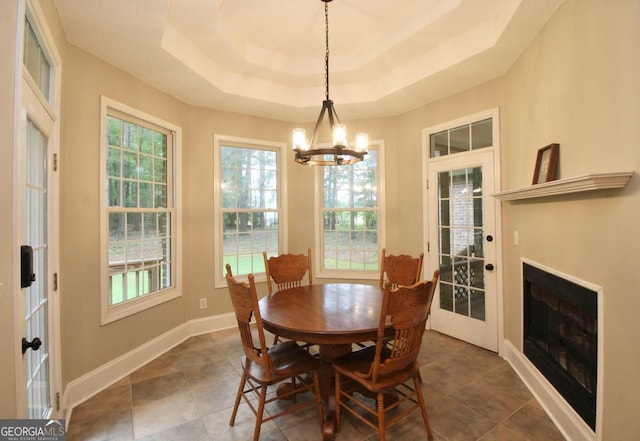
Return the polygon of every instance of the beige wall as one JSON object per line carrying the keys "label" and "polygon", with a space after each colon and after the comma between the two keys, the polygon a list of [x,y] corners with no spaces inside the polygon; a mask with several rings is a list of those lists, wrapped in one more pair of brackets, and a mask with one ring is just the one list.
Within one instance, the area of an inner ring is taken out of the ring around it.
{"label": "beige wall", "polygon": [[[640,1],[574,1],[565,2],[505,77],[505,98],[503,112],[503,184],[505,189],[521,187],[530,184],[537,149],[553,142],[560,143],[559,177],[564,178],[599,172],[640,171],[640,58],[637,53],[640,40]],[[636,415],[640,393],[640,346],[636,342],[640,327],[638,323],[640,273],[634,268],[635,250],[640,241],[640,177],[636,176],[624,190],[601,191],[554,198],[503,204],[505,273],[505,337],[520,349],[521,343],[520,257],[525,257],[604,288],[602,322],[604,326],[604,411],[603,440],[636,440],[640,431],[640,421]],[[510,240],[515,229],[519,231],[520,245],[514,246]]]}
{"label": "beige wall", "polygon": [[[293,124],[188,106],[72,46],[63,47],[64,62],[61,168],[61,258],[63,383],[65,384],[190,319],[232,311],[225,290],[213,290],[213,133],[286,142]],[[529,185],[537,149],[552,142],[560,143],[560,177],[569,177],[587,173],[632,170],[639,171],[640,64],[636,49],[640,36],[640,3],[629,0],[567,0],[505,76],[462,93],[393,118],[350,122],[350,130],[366,129],[372,138],[386,140],[387,247],[413,254],[423,251],[422,222],[422,167],[417,159],[421,156],[421,129],[495,107],[500,107],[503,189]],[[168,303],[105,326],[99,325],[99,163],[98,114],[100,93],[183,127],[184,296]],[[624,190],[592,193],[525,202],[503,203],[504,298],[505,337],[520,348],[520,257],[526,257],[604,287],[605,360],[604,373],[605,396],[604,439],[625,440],[640,432],[640,424],[633,414],[640,391],[635,375],[640,369],[640,350],[634,339],[639,331],[635,314],[640,306],[635,290],[640,278],[628,262],[633,262],[633,249],[639,238],[636,226],[640,217],[639,185],[637,176]],[[313,169],[289,163],[287,188],[289,199],[289,250],[300,253],[313,244],[310,232],[313,208]],[[0,337],[3,346],[13,344],[10,296],[5,288],[0,299],[1,312]],[[10,165],[2,161],[0,208],[10,214]],[[1,2],[0,49],[12,53],[14,35],[4,23],[9,2]],[[7,286],[12,255],[5,243],[0,250],[0,280]],[[0,109],[0,126],[10,134],[12,109],[3,98]],[[0,90],[11,94],[12,68],[0,67]],[[13,369],[1,366],[0,386],[12,385]],[[12,402],[2,399],[0,416],[11,415]],[[198,310],[198,297],[209,298],[209,310]],[[510,244],[514,229],[520,232],[520,246]],[[11,225],[4,215],[0,227]]]}
{"label": "beige wall", "polygon": [[104,95],[179,126],[186,125],[187,106],[103,62],[70,45],[64,60],[61,162],[61,207],[60,212],[62,321],[61,326],[63,373],[63,385],[80,376],[181,324],[189,319],[187,300],[183,297],[105,326],[100,326],[100,277],[99,246],[100,242],[99,219],[100,212],[99,199],[100,150],[99,127],[100,95]]}
{"label": "beige wall", "polygon": [[16,341],[18,337],[14,334],[13,303],[14,253],[14,243],[13,220],[14,216],[12,195],[13,189],[13,175],[14,153],[13,155],[14,128],[15,54],[16,30],[16,2],[0,2],[0,51],[3,61],[0,65],[0,131],[3,141],[0,145],[0,207],[0,273],[0,310],[0,349],[9,359],[0,364],[0,387],[3,397],[0,401],[0,418],[16,418],[15,399],[15,367],[13,361],[13,355],[17,349]]}

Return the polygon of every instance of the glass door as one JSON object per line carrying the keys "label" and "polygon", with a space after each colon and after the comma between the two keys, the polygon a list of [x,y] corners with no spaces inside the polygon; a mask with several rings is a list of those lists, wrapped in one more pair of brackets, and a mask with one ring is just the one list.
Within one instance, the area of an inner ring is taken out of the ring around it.
{"label": "glass door", "polygon": [[23,341],[23,353],[26,358],[26,379],[28,418],[35,419],[47,418],[51,413],[49,349],[48,326],[49,322],[48,245],[47,222],[47,137],[31,120],[27,118],[26,143],[26,155],[24,221],[25,243],[32,248],[33,271],[34,277],[33,283],[25,289],[25,335]]}
{"label": "glass door", "polygon": [[436,256],[440,273],[439,290],[432,307],[431,326],[436,330],[493,351],[498,349],[496,282],[495,263],[496,259],[494,201],[490,194],[494,193],[493,164],[493,152],[488,149],[450,156],[429,163],[429,245],[431,256]]}
{"label": "glass door", "polygon": [[60,82],[53,65],[57,65],[59,58],[52,44],[45,44],[52,40],[42,21],[36,4],[21,3],[24,15],[22,39],[22,63],[17,72],[19,84],[19,104],[16,115],[19,124],[16,148],[16,197],[17,217],[16,252],[18,256],[16,269],[21,276],[21,282],[15,293],[16,302],[15,317],[18,331],[16,356],[16,391],[17,413],[19,418],[39,419],[58,418],[60,411],[59,400],[61,387],[58,279],[58,198],[59,180],[57,170],[57,155],[59,144],[59,112],[58,101]]}

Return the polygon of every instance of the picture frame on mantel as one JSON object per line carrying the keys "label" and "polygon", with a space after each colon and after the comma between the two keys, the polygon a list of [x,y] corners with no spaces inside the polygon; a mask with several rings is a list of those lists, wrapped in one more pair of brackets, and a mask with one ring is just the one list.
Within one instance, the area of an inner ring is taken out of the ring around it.
{"label": "picture frame on mantel", "polygon": [[553,143],[538,150],[532,184],[534,185],[555,180],[559,154],[559,144]]}

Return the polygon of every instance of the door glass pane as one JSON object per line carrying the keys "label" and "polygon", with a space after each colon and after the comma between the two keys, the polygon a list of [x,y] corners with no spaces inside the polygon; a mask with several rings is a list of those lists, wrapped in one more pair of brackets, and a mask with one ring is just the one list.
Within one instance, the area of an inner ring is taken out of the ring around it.
{"label": "door glass pane", "polygon": [[430,136],[430,157],[435,157],[444,156],[448,154],[448,130],[436,133]]}
{"label": "door glass pane", "polygon": [[489,147],[493,145],[492,131],[492,119],[490,118],[485,120],[472,123],[471,125],[471,129],[472,149],[476,150],[482,148]]}
{"label": "door glass pane", "polygon": [[50,99],[50,81],[51,69],[50,64],[45,55],[34,31],[28,19],[25,19],[25,29],[23,53],[23,63],[32,78],[47,101]]}
{"label": "door glass pane", "polygon": [[484,120],[475,122],[450,129],[431,134],[429,142],[430,146],[430,157],[432,158],[476,150],[493,146],[492,127],[492,117]]}
{"label": "door glass pane", "polygon": [[456,128],[450,131],[450,146],[452,154],[457,153],[468,151],[471,149],[470,140],[470,127],[467,125]]}
{"label": "door glass pane", "polygon": [[474,167],[453,170],[438,173],[439,243],[440,281],[440,308],[479,320],[484,320],[485,315],[483,239],[482,186],[482,167]]}
{"label": "door glass pane", "polygon": [[51,406],[49,390],[48,301],[47,264],[48,260],[47,229],[47,138],[31,121],[27,119],[25,193],[25,240],[33,249],[33,257],[35,280],[31,286],[25,289],[25,338],[30,342],[37,338],[43,343],[38,350],[28,349],[26,353],[28,416],[32,419],[47,418]]}

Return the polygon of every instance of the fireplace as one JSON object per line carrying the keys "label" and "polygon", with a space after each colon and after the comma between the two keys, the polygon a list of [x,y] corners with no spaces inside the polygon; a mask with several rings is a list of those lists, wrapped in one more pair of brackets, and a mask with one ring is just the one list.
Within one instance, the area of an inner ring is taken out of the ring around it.
{"label": "fireplace", "polygon": [[524,311],[523,334],[523,353],[584,421],[595,432],[598,346],[598,292],[527,263],[523,263],[523,303]]}

